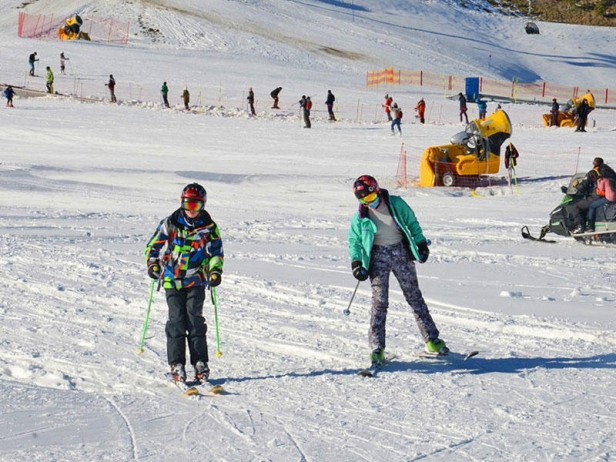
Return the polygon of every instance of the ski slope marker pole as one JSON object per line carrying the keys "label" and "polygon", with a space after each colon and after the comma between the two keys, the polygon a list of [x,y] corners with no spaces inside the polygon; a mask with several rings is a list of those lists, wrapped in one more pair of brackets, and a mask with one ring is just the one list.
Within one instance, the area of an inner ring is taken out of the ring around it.
{"label": "ski slope marker pole", "polygon": [[142,335],[138,352],[140,354],[144,353],[144,348],[145,337],[149,321],[151,307],[153,296],[154,289],[156,282],[153,278],[152,282],[149,296],[149,300],[147,310],[146,317],[144,322]]}
{"label": "ski slope marker pole", "polygon": [[358,280],[355,288],[349,303],[348,307],[343,311],[344,315],[349,316],[350,314],[350,308],[355,296],[361,281]]}
{"label": "ski slope marker pole", "polygon": [[212,286],[211,291],[211,298],[214,306],[215,324],[216,341],[217,343],[216,357],[220,358],[223,354],[220,348],[219,323],[218,325],[217,301],[216,288]]}

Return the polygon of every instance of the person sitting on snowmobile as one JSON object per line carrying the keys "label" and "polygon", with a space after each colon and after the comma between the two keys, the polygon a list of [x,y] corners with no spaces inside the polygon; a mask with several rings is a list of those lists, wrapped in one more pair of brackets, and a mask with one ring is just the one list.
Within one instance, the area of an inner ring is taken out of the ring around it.
{"label": "person sitting on snowmobile", "polygon": [[591,204],[601,197],[597,193],[597,180],[601,177],[616,178],[616,174],[612,168],[605,164],[603,158],[597,157],[593,161],[593,169],[589,171],[580,183],[572,185],[575,187],[577,196],[582,196],[575,202],[573,211],[574,219],[574,224],[571,230],[571,234],[580,234],[586,231],[586,215]]}

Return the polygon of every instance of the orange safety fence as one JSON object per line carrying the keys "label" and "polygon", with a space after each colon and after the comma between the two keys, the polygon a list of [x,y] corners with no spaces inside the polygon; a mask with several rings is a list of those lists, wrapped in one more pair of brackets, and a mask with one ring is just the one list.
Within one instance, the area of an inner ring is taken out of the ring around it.
{"label": "orange safety fence", "polygon": [[[537,101],[550,100],[554,98],[565,100],[576,98],[585,93],[590,92],[594,95],[598,104],[616,106],[616,98],[611,94],[616,94],[616,90],[608,88],[591,88],[575,86],[575,87],[560,85],[548,82],[539,82],[529,83],[521,82],[517,79],[506,81],[490,79],[479,77],[479,90],[481,94],[494,97],[501,97],[513,100]],[[386,85],[430,87],[442,89],[451,96],[465,90],[465,78],[460,76],[432,73],[424,71],[395,70],[391,67],[378,71],[368,71],[366,75],[366,84],[368,88]]]}
{"label": "orange safety fence", "polygon": [[[104,18],[88,17],[83,19],[83,23],[81,27],[81,31],[87,33],[92,40],[104,42],[124,44],[128,43],[130,23],[123,22],[110,18]],[[18,36],[24,38],[56,38],[58,29],[64,28],[65,24],[66,18],[61,16],[47,15],[35,15],[19,12],[18,32]]]}

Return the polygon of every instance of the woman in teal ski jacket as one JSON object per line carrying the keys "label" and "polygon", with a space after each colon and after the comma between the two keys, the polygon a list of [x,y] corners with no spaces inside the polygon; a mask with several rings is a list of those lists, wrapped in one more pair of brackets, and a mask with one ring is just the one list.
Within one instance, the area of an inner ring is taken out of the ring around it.
{"label": "woman in teal ski jacket", "polygon": [[[389,195],[387,190],[380,189],[385,204],[389,209],[397,226],[404,234],[407,245],[415,260],[419,260],[423,264],[422,258],[419,254],[417,243],[426,243],[426,239],[412,209],[408,205],[401,197]],[[360,205],[358,212],[353,216],[349,233],[349,249],[351,261],[361,261],[363,266],[367,271],[370,267],[371,251],[377,229],[376,224],[369,218],[367,207]]]}
{"label": "woman in teal ski jacket", "polygon": [[427,352],[437,355],[449,352],[444,341],[438,338],[439,332],[431,316],[419,287],[414,261],[425,262],[429,256],[428,243],[413,211],[400,196],[390,196],[387,190],[379,188],[377,181],[369,175],[363,175],[355,181],[353,190],[360,204],[359,209],[352,218],[348,236],[349,242],[349,252],[353,275],[359,282],[370,278],[372,293],[372,300],[369,336],[369,343],[372,350],[370,357],[374,366],[380,365],[385,359],[385,328],[389,295],[389,277],[392,272],[399,283],[405,298],[411,307]]}

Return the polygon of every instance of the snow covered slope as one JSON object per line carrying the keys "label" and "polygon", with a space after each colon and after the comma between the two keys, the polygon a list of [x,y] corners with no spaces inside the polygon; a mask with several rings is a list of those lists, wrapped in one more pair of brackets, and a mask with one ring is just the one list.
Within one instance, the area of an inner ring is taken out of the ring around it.
{"label": "snow covered slope", "polygon": [[[524,35],[521,20],[458,7],[454,2],[352,1],[224,1],[128,2],[32,1],[24,10],[49,14],[108,14],[133,23],[129,46],[17,39],[16,34],[17,0],[0,2],[0,82],[23,84],[29,52],[38,51],[43,65],[56,65],[61,50],[71,58],[67,75],[56,74],[56,86],[67,94],[78,84],[101,88],[111,72],[117,77],[119,104],[85,103],[66,98],[16,99],[14,109],[0,107],[0,461],[173,461],[184,459],[216,461],[611,461],[616,457],[614,423],[616,268],[611,247],[587,246],[559,237],[556,244],[533,243],[520,238],[521,225],[537,232],[561,198],[560,187],[578,167],[584,172],[598,154],[614,165],[615,125],[613,111],[596,110],[587,134],[541,126],[541,106],[505,104],[515,127],[511,140],[521,152],[518,168],[519,193],[501,181],[479,190],[399,188],[394,180],[402,141],[413,164],[427,146],[446,143],[461,128],[456,104],[439,92],[415,88],[392,89],[406,111],[402,138],[391,137],[380,106],[384,92],[365,89],[365,71],[385,66],[505,78],[531,76],[569,85],[609,86],[615,65],[612,30],[540,23],[541,36]],[[213,381],[224,384],[227,395],[191,401],[164,381],[166,305],[162,293],[155,292],[144,354],[137,354],[150,288],[142,251],[159,221],[178,207],[181,188],[194,180],[208,189],[208,209],[222,231],[226,256],[223,282],[218,291],[222,358],[214,358],[213,307],[206,302]],[[418,360],[413,353],[422,346],[410,309],[392,277],[387,346],[399,359],[372,381],[355,376],[367,364],[370,287],[361,283],[348,317],[343,315],[355,287],[346,250],[348,224],[357,205],[351,191],[352,180],[367,172],[411,204],[432,244],[430,260],[417,268],[422,289],[443,337],[454,351],[481,350],[478,356],[466,362],[441,363]],[[328,88],[335,90],[341,108],[354,107],[358,98],[370,104],[376,123],[358,122],[347,112],[337,124],[327,122],[323,103]],[[242,107],[219,107],[219,96],[242,98],[249,86],[258,94],[258,116],[251,119]],[[314,128],[301,129],[296,102],[302,94],[315,94]],[[417,124],[410,110],[420,95],[428,101],[427,124]],[[172,110],[162,109],[157,91],[164,80],[171,86]],[[192,90],[194,111],[182,111],[178,100],[184,84]],[[281,111],[270,111],[269,90],[282,84]],[[143,89],[141,106],[127,103],[139,88]],[[42,88],[43,78],[27,81]]]}

